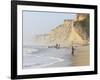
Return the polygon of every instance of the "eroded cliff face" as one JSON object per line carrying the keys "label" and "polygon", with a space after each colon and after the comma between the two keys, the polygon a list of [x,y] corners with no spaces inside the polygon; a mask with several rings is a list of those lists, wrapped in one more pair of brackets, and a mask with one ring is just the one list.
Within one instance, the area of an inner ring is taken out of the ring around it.
{"label": "eroded cliff face", "polygon": [[[63,46],[78,45],[82,45],[87,43],[89,38],[89,34],[88,33],[90,32],[87,30],[89,27],[89,22],[88,20],[90,19],[87,20],[88,17],[89,19],[88,15],[84,14],[86,15],[82,14],[77,14],[76,19],[72,20],[64,20],[64,22],[56,27],[56,28],[52,30],[46,34],[42,35],[38,35],[34,37],[33,41],[36,42],[40,43],[41,45],[41,43],[45,45],[51,45],[60,44],[60,46],[65,47]],[[88,34],[88,37],[87,35]]]}
{"label": "eroded cliff face", "polygon": [[89,23],[90,25],[89,20],[89,14],[77,14],[76,20],[74,22],[74,26],[76,29],[76,30],[81,37],[85,40],[88,40],[89,42],[89,34],[90,36],[89,31],[90,33],[89,28],[90,27]]}

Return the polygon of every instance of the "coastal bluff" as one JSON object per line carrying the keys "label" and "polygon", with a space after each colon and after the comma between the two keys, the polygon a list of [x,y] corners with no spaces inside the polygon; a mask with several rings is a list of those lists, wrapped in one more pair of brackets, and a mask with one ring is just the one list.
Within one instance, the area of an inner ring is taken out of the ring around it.
{"label": "coastal bluff", "polygon": [[33,37],[33,42],[38,43],[44,45],[48,45],[52,46],[50,45],[60,44],[60,46],[64,47],[74,45],[81,45],[88,44],[89,40],[89,15],[87,14],[83,14],[79,13],[77,14],[75,19],[65,19],[62,24],[58,24],[58,26],[55,26],[57,27],[53,29],[49,32],[45,34],[43,34],[37,35]]}

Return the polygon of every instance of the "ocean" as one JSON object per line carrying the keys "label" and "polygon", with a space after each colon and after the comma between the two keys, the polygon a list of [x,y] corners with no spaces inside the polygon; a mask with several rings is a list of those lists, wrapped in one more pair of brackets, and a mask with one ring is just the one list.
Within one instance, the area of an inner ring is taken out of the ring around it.
{"label": "ocean", "polygon": [[72,56],[71,51],[72,53],[71,48],[59,48],[59,49],[52,47],[53,48],[49,48],[46,46],[38,46],[40,45],[36,46],[32,46],[26,45],[27,46],[23,46],[23,57],[22,55],[23,59],[22,57],[23,61],[22,59],[23,63],[22,61],[23,65],[22,63],[23,67],[22,65],[23,69],[41,68],[45,68],[46,66],[46,68],[51,67],[67,67],[72,65]]}

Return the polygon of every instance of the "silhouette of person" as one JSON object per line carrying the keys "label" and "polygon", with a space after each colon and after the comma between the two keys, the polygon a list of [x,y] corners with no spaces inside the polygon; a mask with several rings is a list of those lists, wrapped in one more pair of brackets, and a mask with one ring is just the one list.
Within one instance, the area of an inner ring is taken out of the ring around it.
{"label": "silhouette of person", "polygon": [[60,44],[58,44],[58,48],[60,48]]}
{"label": "silhouette of person", "polygon": [[72,45],[72,54],[74,57],[74,47]]}
{"label": "silhouette of person", "polygon": [[58,44],[57,43],[55,47],[58,48]]}

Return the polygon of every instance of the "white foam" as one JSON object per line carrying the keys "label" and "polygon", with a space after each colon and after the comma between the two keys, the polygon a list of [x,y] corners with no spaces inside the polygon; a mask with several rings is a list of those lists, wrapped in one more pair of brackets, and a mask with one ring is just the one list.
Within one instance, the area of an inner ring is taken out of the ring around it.
{"label": "white foam", "polygon": [[39,49],[28,48],[24,48],[23,51],[24,53],[28,53],[37,52],[38,50]]}

